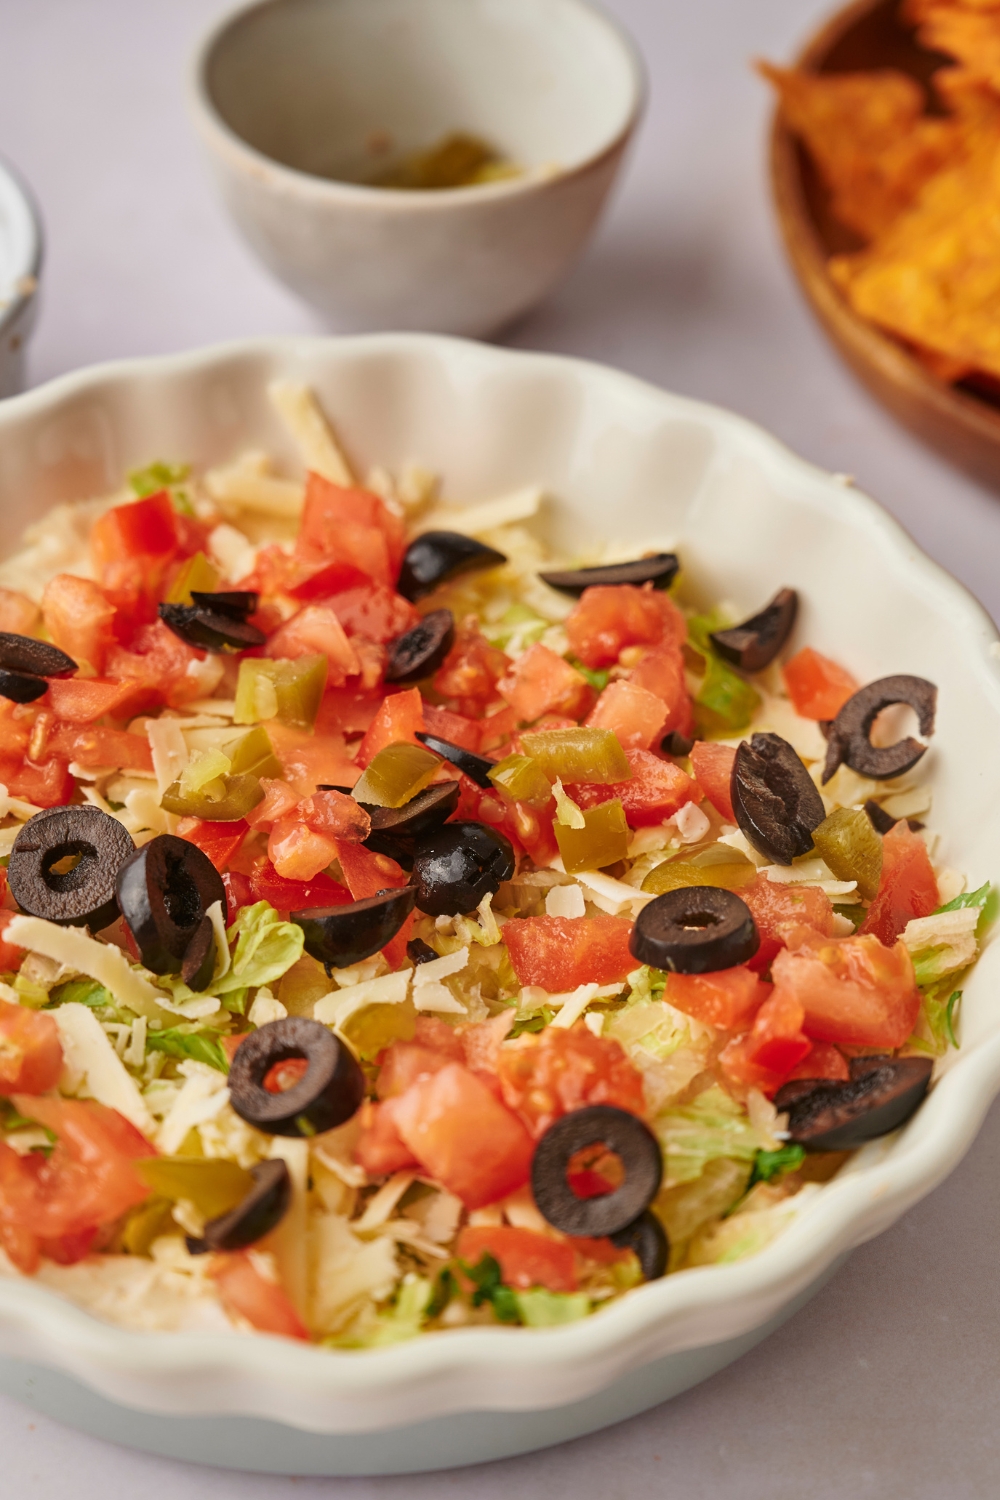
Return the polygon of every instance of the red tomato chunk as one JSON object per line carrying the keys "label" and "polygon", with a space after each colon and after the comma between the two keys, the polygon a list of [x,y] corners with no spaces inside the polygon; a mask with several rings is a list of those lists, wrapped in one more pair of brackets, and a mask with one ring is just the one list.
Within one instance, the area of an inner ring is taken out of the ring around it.
{"label": "red tomato chunk", "polygon": [[547,916],[513,919],[505,924],[503,934],[517,978],[522,985],[538,985],[552,993],[567,992],[585,983],[610,984],[622,979],[638,966],[628,947],[632,924],[627,920],[604,915],[592,917],[566,918]]}
{"label": "red tomato chunk", "polygon": [[885,945],[892,945],[904,930],[910,920],[929,915],[938,907],[940,900],[936,881],[924,841],[903,822],[898,822],[883,838],[883,859],[879,888],[860,929],[861,934],[875,934]]}
{"label": "red tomato chunk", "polygon": [[782,673],[785,686],[796,712],[803,717],[818,720],[828,720],[834,718],[844,704],[858,689],[859,685],[854,677],[837,663],[808,647],[804,647],[785,664]]}
{"label": "red tomato chunk", "polygon": [[777,992],[798,1002],[804,1013],[803,1029],[813,1039],[853,1046],[897,1049],[910,1037],[919,1013],[920,999],[909,954],[902,941],[887,949],[873,934],[826,940],[803,933],[804,941],[793,950],[780,951],[771,968]]}
{"label": "red tomato chunk", "polygon": [[503,1284],[522,1290],[540,1286],[554,1292],[573,1292],[577,1289],[576,1258],[572,1244],[565,1240],[558,1240],[534,1231],[510,1226],[466,1226],[460,1233],[456,1248],[457,1257],[471,1267],[475,1267],[485,1253],[498,1261]]}
{"label": "red tomato chunk", "polygon": [[609,1104],[641,1116],[645,1110],[642,1077],[617,1041],[595,1036],[582,1024],[568,1030],[547,1028],[538,1034],[527,1033],[499,1051],[498,1074],[505,1103],[524,1118],[536,1139],[562,1114],[593,1104]]}
{"label": "red tomato chunk", "polygon": [[699,799],[699,786],[671,761],[665,760],[645,749],[628,749],[626,754],[632,773],[630,781],[613,784],[578,784],[570,788],[571,795],[583,808],[590,808],[606,801],[620,799],[629,825],[636,828],[661,824],[687,803]]}

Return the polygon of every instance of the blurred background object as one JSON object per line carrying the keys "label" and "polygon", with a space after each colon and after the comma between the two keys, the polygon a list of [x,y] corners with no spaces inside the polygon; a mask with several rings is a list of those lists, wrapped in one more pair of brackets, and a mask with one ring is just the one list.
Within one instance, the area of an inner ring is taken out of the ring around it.
{"label": "blurred background object", "polygon": [[0,160],[0,398],[17,393],[25,384],[27,342],[35,323],[38,303],[38,286],[42,255],[42,233],[39,217],[28,190],[10,167]]}
{"label": "blurred background object", "polygon": [[268,268],[338,331],[413,329],[479,336],[494,332],[538,302],[566,274],[597,222],[641,110],[643,87],[639,58],[618,27],[581,0],[360,0],[270,0],[238,8],[211,32],[196,56],[191,92],[194,117],[222,195],[240,231]]}

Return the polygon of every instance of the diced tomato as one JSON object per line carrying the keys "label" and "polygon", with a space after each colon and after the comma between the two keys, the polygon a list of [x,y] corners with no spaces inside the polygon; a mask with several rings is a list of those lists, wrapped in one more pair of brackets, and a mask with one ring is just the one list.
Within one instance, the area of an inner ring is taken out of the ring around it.
{"label": "diced tomato", "polygon": [[249,827],[269,829],[279,820],[294,812],[300,802],[296,792],[287,782],[279,778],[262,777],[260,782],[265,794],[263,800],[250,809],[245,818]]}
{"label": "diced tomato", "polygon": [[316,791],[318,784],[353,785],[360,773],[358,767],[348,755],[342,735],[325,724],[321,726],[319,715],[314,733],[270,721],[267,730],[274,750],[284,769],[285,777],[299,797],[307,797]]}
{"label": "diced tomato", "polygon": [[29,597],[16,591],[0,587],[0,632],[28,635],[33,634],[37,625],[40,613],[39,608]]}
{"label": "diced tomato", "polygon": [[691,735],[694,725],[693,709],[686,685],[683,657],[679,645],[672,639],[647,651],[630,673],[628,681],[653,693],[663,701],[667,712],[663,732],[676,731],[685,735]]}
{"label": "diced tomato", "polygon": [[539,867],[546,867],[558,854],[558,848],[552,828],[555,804],[552,800],[547,808],[539,811],[520,801],[508,803],[492,792],[485,792],[465,777],[460,777],[462,790],[454,818],[459,821],[469,819],[483,822],[501,831],[511,842],[516,858],[524,848]]}
{"label": "diced tomato", "polygon": [[777,991],[798,1003],[804,1011],[804,1029],[811,1039],[851,1046],[897,1049],[910,1037],[919,1013],[920,999],[909,954],[902,941],[886,948],[875,935],[856,935],[839,940],[810,935],[803,928],[798,946],[779,952],[771,967]]}
{"label": "diced tomato", "polygon": [[[227,925],[232,923],[243,906],[252,904],[256,899],[253,894],[250,878],[241,872],[233,871],[225,871],[222,877],[226,895],[226,919]],[[301,909],[296,906],[287,909]]]}
{"label": "diced tomato", "polygon": [[515,972],[521,984],[539,985],[551,993],[567,992],[585,983],[609,984],[623,978],[638,966],[628,949],[632,925],[628,920],[601,914],[593,917],[568,918],[547,916],[513,919],[505,924],[503,934]]}
{"label": "diced tomato", "polygon": [[290,881],[307,882],[320,874],[337,857],[338,845],[334,838],[317,832],[300,821],[298,811],[275,822],[268,839],[268,856],[279,876]]}
{"label": "diced tomato", "polygon": [[419,689],[413,688],[405,691],[392,693],[385,697],[356,754],[356,763],[364,769],[379,751],[392,743],[403,742],[420,743],[416,739],[416,731],[424,731],[425,725]]}
{"label": "diced tomato", "polygon": [[617,1041],[593,1035],[584,1025],[577,1025],[567,1030],[548,1027],[538,1034],[527,1033],[500,1049],[497,1070],[505,1103],[521,1115],[536,1140],[558,1117],[591,1104],[608,1104],[641,1116],[645,1108],[642,1077]]}
{"label": "diced tomato", "polygon": [[502,1104],[482,1080],[459,1063],[448,1063],[444,1068],[412,1085],[392,1106],[399,1135],[427,1173],[464,1202],[467,1208],[476,1209],[505,1197],[528,1181],[533,1150],[532,1140],[520,1119]]}
{"label": "diced tomato", "polygon": [[828,1042],[814,1042],[809,1052],[787,1076],[787,1081],[798,1079],[817,1079],[847,1082],[850,1077],[850,1068],[846,1058],[839,1048]]}
{"label": "diced tomato", "polygon": [[272,634],[264,649],[265,655],[274,659],[291,659],[311,655],[326,655],[328,664],[327,683],[338,687],[350,676],[359,674],[362,667],[357,654],[334,611],[325,605],[311,604],[305,606]]}
{"label": "diced tomato", "polygon": [[[316,735],[337,736],[363,734],[370,726],[382,702],[382,691],[365,686],[363,677],[350,680],[342,688],[326,688],[315,722]],[[356,775],[361,773],[351,761]],[[340,777],[341,784],[348,784],[345,778]]]}
{"label": "diced tomato", "polygon": [[[5,934],[7,926],[13,919],[15,912],[5,907],[0,913],[0,972],[9,973],[18,970],[23,960],[25,950],[6,940]],[[6,877],[4,883],[5,888],[4,895],[7,900]]]}
{"label": "diced tomato", "polygon": [[75,787],[74,777],[69,773],[67,761],[58,756],[52,755],[43,763],[37,765],[26,759],[20,762],[8,760],[0,749],[0,779],[11,795],[32,803],[39,807],[61,806],[71,800]]}
{"label": "diced tomato", "polygon": [[767,987],[745,965],[704,974],[672,974],[668,976],[665,998],[677,1009],[707,1024],[726,1030],[740,1029],[756,1011],[768,993]]}
{"label": "diced tomato", "polygon": [[137,684],[133,681],[75,677],[50,681],[48,694],[53,710],[60,719],[74,725],[90,724],[106,715],[120,717],[137,696]]}
{"label": "diced tomato", "polygon": [[133,1161],[157,1154],[150,1144],[122,1115],[96,1102],[20,1093],[10,1096],[19,1114],[50,1129],[59,1138],[48,1160],[18,1157],[11,1148],[0,1142],[0,1221],[44,1241],[113,1222],[126,1210],[147,1198],[148,1190],[134,1171]]}
{"label": "diced tomato", "polygon": [[217,1285],[220,1300],[228,1313],[244,1319],[257,1331],[299,1340],[308,1340],[308,1331],[283,1287],[277,1282],[265,1277],[246,1251],[215,1255],[209,1273]]}
{"label": "diced tomato", "polygon": [[[419,616],[413,605],[393,590],[381,584],[372,584],[362,576],[358,586],[326,591],[322,597],[324,605],[335,613],[344,629],[351,637],[360,636],[370,641],[385,644],[395,639],[410,629],[418,622]],[[309,598],[321,597],[310,593]]]}
{"label": "diced tomato", "polygon": [[434,705],[424,702],[422,709],[426,732],[476,753],[480,751],[480,724],[473,720]]}
{"label": "diced tomato", "polygon": [[658,645],[665,640],[682,644],[686,636],[686,622],[682,613],[667,594],[647,586],[618,585],[614,586],[602,585],[586,589],[566,621],[565,626],[573,653],[591,669],[615,664],[623,647],[637,644]]}
{"label": "diced tomato", "polygon": [[477,719],[497,697],[497,684],[509,671],[512,664],[504,652],[490,645],[482,634],[473,616],[457,628],[454,645],[433,680],[434,689],[443,697],[453,701],[458,713]]}
{"label": "diced tomato", "polygon": [[361,1130],[353,1151],[355,1161],[372,1177],[387,1176],[399,1171],[419,1167],[419,1163],[410,1148],[402,1139],[396,1125],[395,1112],[398,1100],[394,1098],[378,1103],[364,1102],[359,1115]]}
{"label": "diced tomato", "polygon": [[463,1061],[463,1052],[457,1036],[455,1050],[450,1054],[415,1042],[395,1042],[382,1055],[376,1087],[379,1100],[401,1096],[415,1083],[439,1071],[450,1062]]}
{"label": "diced tomato", "polygon": [[706,798],[720,815],[729,822],[735,823],[735,816],[732,805],[730,787],[736,752],[734,747],[707,741],[696,741],[692,746],[690,757],[695,777]]}
{"label": "diced tomato", "polygon": [[152,772],[153,768],[151,747],[147,738],[143,735],[109,727],[92,725],[86,728],[58,726],[49,741],[49,751],[71,760],[86,769],[107,768]]}
{"label": "diced tomato", "polygon": [[196,845],[205,854],[220,873],[224,872],[239,849],[249,829],[248,823],[243,819],[225,822],[209,821],[193,818],[183,818],[176,828],[177,835]]}
{"label": "diced tomato", "polygon": [[81,665],[86,664],[98,673],[103,669],[106,654],[115,642],[113,627],[115,608],[101,588],[93,581],[68,574],[57,574],[48,583],[42,596],[42,612],[46,628],[53,642]]}
{"label": "diced tomato", "polygon": [[720,1055],[719,1064],[725,1074],[735,1082],[758,1087],[767,1094],[772,1094],[810,1050],[812,1043],[803,1031],[804,1008],[794,996],[776,987],[760,1007],[750,1031],[730,1042]]}
{"label": "diced tomato", "polygon": [[307,881],[293,880],[282,878],[268,859],[253,867],[249,878],[250,894],[253,901],[267,901],[282,913],[348,904],[353,898],[345,887],[325,874],[320,874]]}
{"label": "diced tomato", "polygon": [[547,713],[565,714],[576,720],[585,713],[593,701],[594,693],[587,680],[561,656],[537,641],[512,664],[509,671],[496,683],[496,690],[515,711],[521,721],[532,723]]}
{"label": "diced tomato", "polygon": [[471,1268],[476,1266],[484,1254],[492,1256],[498,1263],[503,1284],[514,1288],[525,1289],[537,1286],[556,1292],[574,1292],[578,1285],[574,1246],[567,1240],[560,1240],[531,1230],[509,1226],[467,1226],[461,1230],[456,1245],[456,1256]]}
{"label": "diced tomato", "polygon": [[345,880],[355,901],[372,896],[385,889],[402,887],[407,884],[407,877],[398,864],[388,856],[371,851],[356,843],[341,842],[338,846],[338,855]]}
{"label": "diced tomato", "polygon": [[263,1078],[262,1085],[267,1092],[274,1094],[282,1093],[298,1085],[306,1075],[310,1065],[307,1059],[293,1057],[284,1059],[272,1065]]}
{"label": "diced tomato", "polygon": [[56,1237],[39,1241],[39,1248],[43,1256],[61,1265],[73,1265],[86,1258],[93,1248],[99,1232],[98,1226],[93,1226],[86,1229]]}
{"label": "diced tomato", "polygon": [[298,811],[303,823],[316,832],[354,843],[362,843],[368,836],[371,830],[371,817],[351,797],[333,790],[318,791],[299,804]]}
{"label": "diced tomato", "polygon": [[635,828],[660,824],[689,802],[699,798],[700,790],[696,783],[671,761],[664,760],[647,750],[631,749],[625,752],[633,773],[630,781],[612,784],[575,784],[570,793],[582,808],[590,808],[612,799],[621,800],[628,824]]}
{"label": "diced tomato", "polygon": [[379,497],[365,490],[344,488],[310,471],[308,476],[301,524],[295,548],[296,557],[305,561],[344,562],[352,564],[377,583],[391,586],[397,576],[405,544],[405,531],[401,519],[393,514]]}
{"label": "diced tomato", "polygon": [[884,836],[882,866],[878,891],[859,930],[863,934],[872,933],[887,945],[893,944],[911,919],[930,915],[940,904],[938,888],[925,843],[904,821],[900,821]]}
{"label": "diced tomato", "polygon": [[[482,753],[493,751],[509,742],[517,729],[519,721],[514,710],[508,706],[483,717],[479,722],[480,744],[479,748]],[[425,705],[425,716],[427,709],[429,705]]]}
{"label": "diced tomato", "polygon": [[614,732],[625,749],[647,749],[662,736],[666,714],[665,704],[657,695],[630,681],[620,680],[611,683],[604,689],[586,721],[588,726],[609,729]]}
{"label": "diced tomato", "polygon": [[0,1002],[0,1095],[43,1093],[56,1087],[62,1069],[63,1057],[58,1028],[53,1017],[19,1005]]}
{"label": "diced tomato", "polygon": [[108,651],[105,666],[106,674],[111,678],[133,679],[144,686],[150,705],[165,701],[169,706],[178,707],[202,695],[203,691],[196,665],[204,660],[204,653],[189,646],[172,633],[163,621],[156,620],[137,631],[128,650],[118,645]]}
{"label": "diced tomato", "polygon": [[162,491],[142,499],[109,509],[92,524],[90,535],[90,549],[98,579],[119,611],[116,627],[150,622],[155,618],[156,606],[170,564],[182,547],[172,503],[168,491]]}
{"label": "diced tomato", "polygon": [[508,1009],[487,1021],[470,1024],[463,1024],[457,1033],[466,1065],[474,1072],[496,1074],[502,1045],[515,1019],[514,1010]]}
{"label": "diced tomato", "polygon": [[[282,551],[282,557],[291,564],[296,576],[287,580],[283,571],[280,581],[283,591],[302,601],[321,599],[328,601],[334,596],[359,587],[370,587],[370,581],[367,574],[353,564],[346,562],[336,562],[314,566],[290,559]],[[273,586],[268,592],[277,592]]]}
{"label": "diced tomato", "polygon": [[753,914],[760,938],[760,947],[748,966],[760,973],[766,973],[776,955],[787,940],[789,930],[801,925],[825,936],[832,936],[834,928],[834,912],[829,897],[817,887],[786,885],[770,881],[764,874],[758,874],[750,884],[741,888],[738,893]]}
{"label": "diced tomato", "polygon": [[782,669],[784,683],[795,710],[802,717],[818,720],[829,720],[834,718],[844,704],[858,689],[859,684],[853,676],[837,663],[806,646],[790,659]]}

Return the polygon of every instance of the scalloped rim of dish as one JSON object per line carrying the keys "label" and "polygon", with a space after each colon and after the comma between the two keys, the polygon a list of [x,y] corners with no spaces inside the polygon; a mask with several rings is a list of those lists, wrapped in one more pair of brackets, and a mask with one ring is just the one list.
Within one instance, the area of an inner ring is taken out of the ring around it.
{"label": "scalloped rim of dish", "polygon": [[412,190],[389,188],[319,176],[288,165],[255,147],[229,125],[216,106],[207,82],[208,65],[212,53],[226,32],[238,19],[281,0],[253,0],[248,4],[235,7],[215,22],[197,46],[189,71],[187,94],[193,121],[208,143],[230,156],[245,171],[258,175],[264,169],[277,185],[292,194],[364,208],[402,212],[431,212],[482,201],[523,195],[555,182],[581,176],[612,156],[631,137],[645,109],[648,92],[647,69],[637,45],[621,24],[591,0],[571,0],[605,27],[610,41],[619,47],[629,63],[633,87],[629,111],[611,136],[595,151],[566,169],[535,168],[518,176],[461,188],[460,195],[452,188]]}
{"label": "scalloped rim of dish", "polygon": [[[471,1409],[512,1410],[559,1406],[595,1393],[626,1372],[665,1355],[747,1333],[816,1280],[840,1255],[882,1231],[941,1182],[969,1148],[1000,1085],[1000,1033],[951,1062],[917,1115],[901,1133],[865,1148],[864,1170],[847,1170],[824,1186],[771,1244],[741,1262],[698,1268],[640,1287],[580,1323],[553,1329],[468,1328],[442,1332],[383,1349],[343,1352],[269,1337],[198,1333],[140,1333],[103,1322],[28,1279],[0,1280],[0,1346],[13,1358],[32,1358],[68,1372],[124,1404],[173,1415],[257,1415],[316,1432],[373,1431]],[[65,376],[0,405],[0,432],[101,384],[179,375],[239,359],[271,359],[295,368],[297,353],[424,352],[491,365],[560,367],[593,385],[611,381],[622,394],[660,401],[671,414],[696,416],[769,469],[799,479],[811,505],[826,491],[826,505],[866,528],[922,585],[968,646],[990,700],[1000,715],[1000,677],[992,650],[998,634],[983,609],[961,585],[925,555],[875,501],[803,460],[753,423],[717,407],[671,395],[631,376],[582,360],[498,349],[440,336],[383,334],[339,339],[258,339],[175,355],[115,362]]]}

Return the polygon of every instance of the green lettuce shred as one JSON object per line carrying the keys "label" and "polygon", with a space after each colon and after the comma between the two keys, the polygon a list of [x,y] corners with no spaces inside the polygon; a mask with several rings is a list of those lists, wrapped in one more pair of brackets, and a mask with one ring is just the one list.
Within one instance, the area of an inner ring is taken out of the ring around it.
{"label": "green lettuce shred", "polygon": [[797,1169],[805,1158],[805,1148],[797,1143],[788,1143],[773,1151],[759,1150],[755,1158],[749,1186],[753,1186],[758,1182],[769,1182],[776,1177]]}
{"label": "green lettuce shred", "polygon": [[109,991],[97,981],[86,978],[79,978],[59,985],[50,992],[49,1001],[50,1005],[59,1005],[67,1003],[76,1003],[95,1008],[114,1007],[114,1000]]}
{"label": "green lettuce shred", "polygon": [[203,1032],[186,1033],[179,1028],[172,1028],[161,1031],[151,1031],[147,1033],[146,1044],[147,1051],[162,1052],[179,1059],[193,1059],[228,1074],[229,1061],[223,1048],[215,1038]]}
{"label": "green lettuce shred", "polygon": [[977,939],[981,941],[1000,913],[1000,889],[987,882],[975,891],[962,893],[951,901],[937,908],[934,915],[978,906],[981,910],[981,916],[976,931]]}
{"label": "green lettuce shred", "polygon": [[713,1158],[723,1157],[740,1162],[753,1163],[760,1149],[757,1134],[740,1105],[717,1085],[712,1085],[688,1105],[669,1109],[658,1117],[654,1127],[664,1152],[667,1186],[697,1180]]}
{"label": "green lettuce shred", "polygon": [[144,468],[131,471],[128,477],[129,487],[138,498],[143,498],[166,489],[170,491],[175,510],[184,515],[194,516],[194,508],[186,491],[180,487],[189,476],[191,467],[183,464],[175,465],[160,461],[155,461]]}
{"label": "green lettuce shred", "polygon": [[517,1301],[517,1293],[503,1283],[499,1264],[491,1254],[484,1253],[475,1268],[462,1261],[458,1261],[462,1271],[475,1287],[471,1296],[472,1307],[477,1308],[489,1302],[498,1321],[508,1323],[520,1322],[520,1312]]}
{"label": "green lettuce shred", "polygon": [[[262,901],[242,908],[227,932],[229,944],[237,943],[227,973],[211,982],[201,994],[219,997],[226,1009],[242,1014],[245,1010],[248,993],[252,989],[271,984],[281,978],[303,956],[304,936],[302,929],[294,923],[284,921],[268,902]],[[157,982],[178,1001],[199,998],[176,976],[159,976]]]}
{"label": "green lettuce shred", "polygon": [[580,1320],[588,1315],[591,1309],[591,1300],[585,1293],[556,1293],[540,1287],[512,1292],[521,1323],[529,1327],[537,1328],[559,1326]]}
{"label": "green lettuce shred", "polygon": [[739,732],[749,725],[762,700],[755,688],[742,677],[718,655],[710,639],[711,633],[727,627],[729,621],[721,611],[713,611],[708,614],[693,617],[688,623],[688,637],[692,645],[705,660],[705,671],[702,683],[695,697],[695,712],[699,727],[708,734],[726,737]]}

